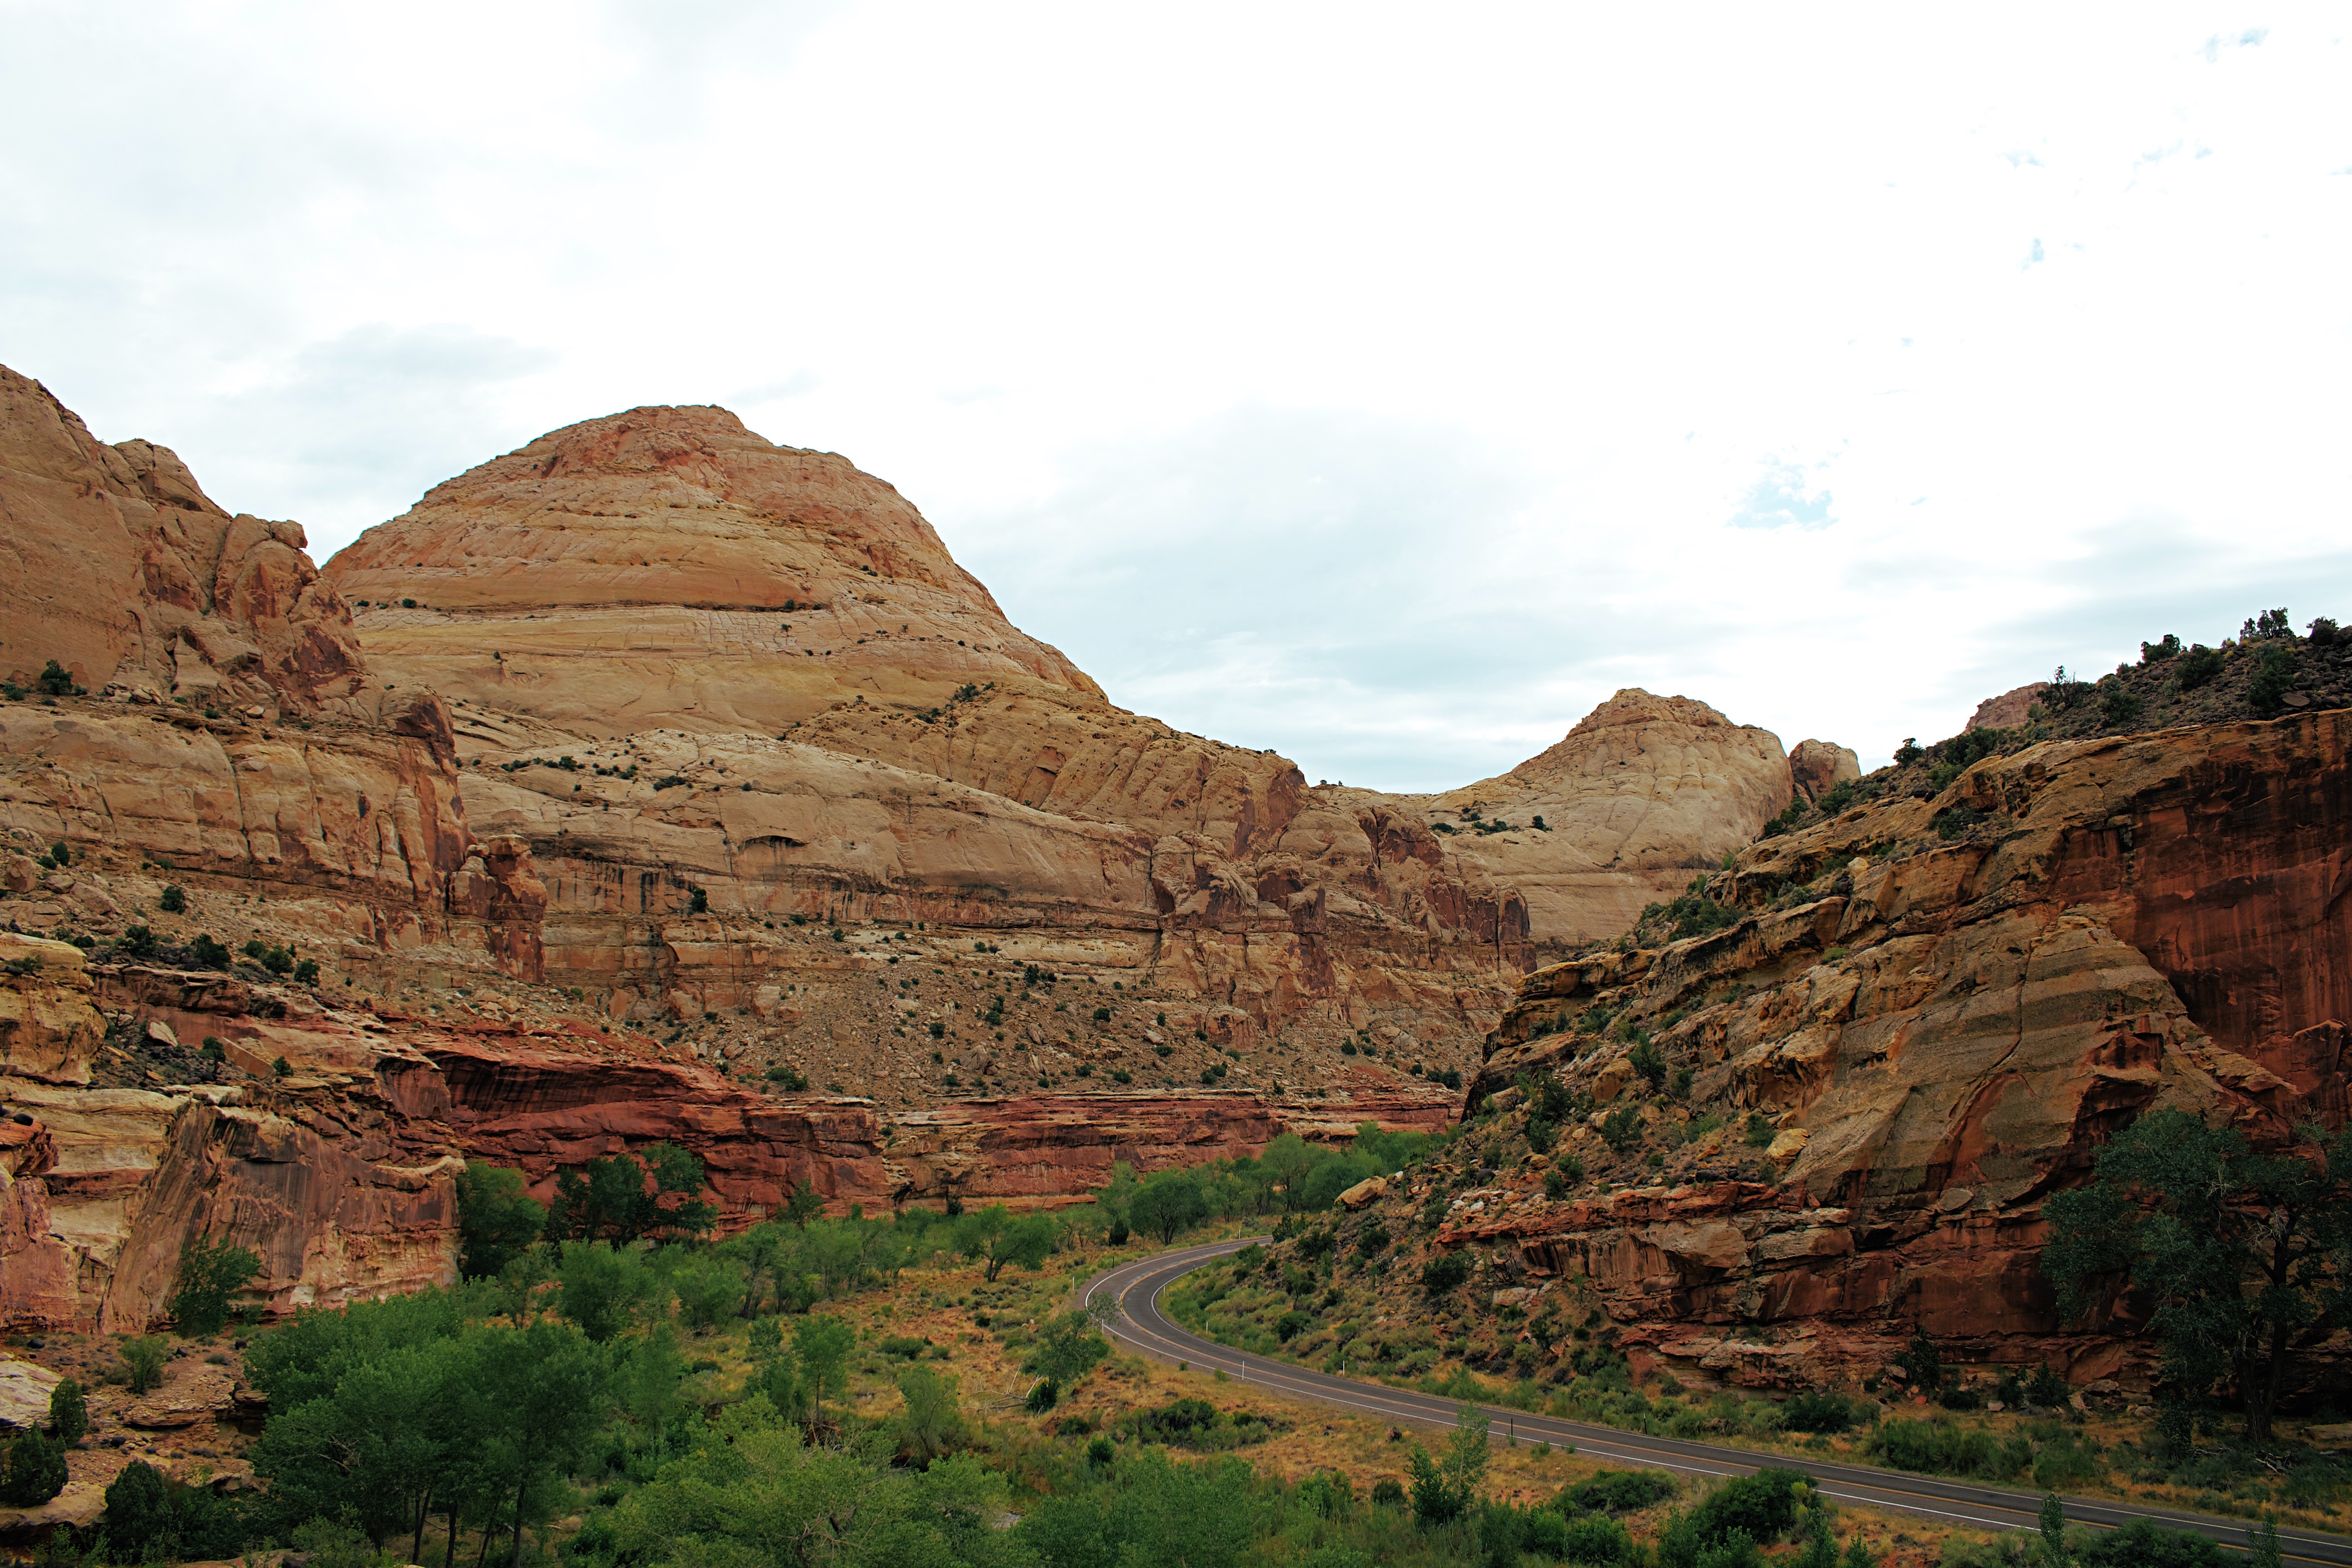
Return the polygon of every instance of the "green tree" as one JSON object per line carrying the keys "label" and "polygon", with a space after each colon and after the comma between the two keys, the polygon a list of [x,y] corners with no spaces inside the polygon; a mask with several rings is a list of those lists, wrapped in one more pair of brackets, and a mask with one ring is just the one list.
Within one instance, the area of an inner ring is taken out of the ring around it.
{"label": "green tree", "polygon": [[200,1237],[184,1245],[181,1252],[176,1289],[166,1308],[183,1336],[198,1337],[218,1332],[226,1323],[229,1297],[259,1273],[260,1261],[250,1250]]}
{"label": "green tree", "polygon": [[1428,1524],[1445,1524],[1465,1513],[1475,1500],[1489,1459],[1489,1418],[1480,1407],[1465,1404],[1457,1407],[1455,1426],[1442,1458],[1433,1458],[1424,1447],[1416,1443],[1409,1457],[1410,1492],[1415,1515]]}
{"label": "green tree", "polygon": [[1067,1388],[1111,1352],[1100,1331],[1103,1321],[1116,1310],[1108,1297],[1101,1297],[1083,1310],[1067,1310],[1050,1319],[1040,1330],[1027,1367]]}
{"label": "green tree", "polygon": [[35,1508],[50,1501],[64,1489],[68,1478],[64,1442],[37,1429],[28,1429],[0,1447],[0,1504],[18,1508]]}
{"label": "green tree", "polygon": [[996,1205],[966,1214],[958,1220],[954,1231],[957,1248],[963,1257],[982,1261],[985,1279],[994,1282],[1008,1263],[1035,1269],[1051,1253],[1058,1237],[1058,1227],[1049,1215],[1034,1214],[1013,1217],[1003,1205]]}
{"label": "green tree", "polygon": [[2266,1518],[2258,1528],[2248,1531],[2248,1556],[2252,1568],[2283,1568],[2284,1560],[2283,1548],[2274,1519]]}
{"label": "green tree", "polygon": [[168,1489],[162,1475],[144,1460],[133,1460],[105,1488],[103,1525],[109,1543],[117,1556],[134,1561],[143,1558],[149,1547],[165,1542],[170,1537],[173,1521]]}
{"label": "green tree", "polygon": [[2155,1305],[2149,1326],[2163,1342],[2163,1374],[2183,1391],[2203,1392],[2231,1382],[2243,1404],[2248,1441],[2268,1441],[2281,1383],[2298,1342],[2345,1320],[2347,1305],[2330,1265],[2352,1237],[2338,1171],[2352,1171],[2352,1132],[2325,1142],[2316,1129],[2305,1133],[2324,1149],[2321,1161],[2254,1152],[2235,1130],[2210,1128],[2183,1111],[2167,1109],[2145,1116],[2099,1152],[2091,1186],[2054,1195],[2043,1206],[2053,1230],[2041,1268],[2059,1289],[2061,1310],[2072,1318],[2092,1310],[2118,1278],[2126,1279]]}
{"label": "green tree", "polygon": [[2064,1521],[2063,1504],[2053,1492],[2045,1496],[2039,1512],[2039,1531],[2043,1568],[2069,1568],[2070,1559],[2063,1538]]}
{"label": "green tree", "polygon": [[705,1184],[703,1163],[688,1150],[665,1142],[630,1154],[610,1155],[557,1173],[557,1198],[548,1215],[545,1233],[552,1237],[626,1243],[655,1234],[690,1234],[708,1229],[717,1216],[716,1208],[695,1196]]}
{"label": "green tree", "polygon": [[1129,1205],[1129,1222],[1137,1230],[1157,1236],[1164,1245],[1171,1244],[1178,1234],[1209,1217],[1209,1209],[1197,1177],[1188,1171],[1163,1171],[1142,1182]]}
{"label": "green tree", "polygon": [[548,1216],[546,1206],[529,1197],[522,1172],[469,1160],[456,1183],[459,1223],[461,1275],[467,1279],[498,1276],[510,1259],[538,1241]]}
{"label": "green tree", "polygon": [[940,1374],[922,1363],[913,1363],[899,1374],[898,1381],[904,1405],[896,1424],[899,1447],[919,1466],[929,1466],[950,1451],[962,1438],[964,1430],[956,1379]]}
{"label": "green tree", "polygon": [[615,1247],[608,1243],[574,1241],[562,1244],[557,1269],[557,1310],[593,1341],[603,1343],[667,1304],[668,1287],[651,1268],[644,1254],[633,1247]]}
{"label": "green tree", "polygon": [[89,1420],[84,1392],[77,1380],[68,1377],[60,1380],[51,1393],[48,1415],[49,1429],[60,1441],[68,1447],[79,1442],[89,1430]]}
{"label": "green tree", "polygon": [[805,1230],[810,1221],[824,1213],[824,1201],[808,1178],[803,1177],[794,1186],[785,1205],[786,1216],[800,1229]]}
{"label": "green tree", "polygon": [[793,1353],[809,1387],[814,1403],[820,1408],[827,1393],[839,1394],[846,1385],[848,1363],[856,1343],[856,1330],[845,1321],[833,1315],[820,1315],[805,1321],[795,1331],[793,1341]]}
{"label": "green tree", "polygon": [[604,1357],[570,1325],[541,1322],[522,1330],[491,1329],[480,1331],[483,1345],[479,1364],[489,1478],[512,1502],[513,1544],[511,1563],[520,1568],[522,1533],[535,1489],[549,1507],[555,1499],[554,1483],[570,1471],[606,1418],[609,1404]]}

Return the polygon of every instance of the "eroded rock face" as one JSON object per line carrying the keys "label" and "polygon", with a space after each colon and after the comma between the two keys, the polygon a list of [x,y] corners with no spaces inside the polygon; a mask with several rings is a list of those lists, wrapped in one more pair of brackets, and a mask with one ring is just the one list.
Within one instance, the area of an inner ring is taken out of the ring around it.
{"label": "eroded rock face", "polygon": [[1790,766],[1794,788],[1808,803],[1816,803],[1837,784],[1859,780],[1862,774],[1857,754],[1851,749],[1829,742],[1809,739],[1801,742],[1790,752]]}
{"label": "eroded rock face", "polygon": [[[101,445],[33,383],[0,374],[0,522],[28,570],[0,621],[0,671],[28,680],[54,656],[91,692],[0,706],[0,922],[96,939],[35,973],[0,976],[6,1117],[0,1137],[0,1314],[132,1330],[153,1319],[190,1237],[222,1236],[262,1257],[254,1299],[279,1310],[446,1280],[454,1259],[452,1177],[466,1157],[520,1166],[544,1194],[562,1166],[669,1140],[702,1155],[728,1225],[747,1223],[805,1178],[839,1205],[939,1194],[1060,1204],[1100,1184],[1110,1167],[1250,1152],[1281,1131],[1344,1140],[1360,1121],[1427,1129],[1448,1113],[1433,1078],[1485,1031],[1546,933],[1597,931],[1748,835],[1790,789],[1777,742],[1689,701],[1626,692],[1492,792],[1486,808],[1549,810],[1546,831],[1457,832],[1472,802],[1308,786],[1287,759],[1183,734],[1116,707],[1060,654],[1017,631],[902,497],[836,457],[771,447],[719,409],[645,409],[561,431],[442,486],[330,566],[362,611],[366,662],[337,586],[310,570],[296,527],[228,516],[162,447]],[[189,967],[200,935],[244,954],[234,973]]]}
{"label": "eroded rock face", "polygon": [[[2345,1017],[2352,1012],[2352,939],[2342,889],[2352,883],[2352,714],[2341,712],[2100,741],[2048,743],[1972,767],[1937,798],[1885,801],[1746,850],[1715,891],[1757,910],[1731,929],[1653,951],[1600,952],[1531,974],[1496,1034],[1474,1100],[1528,1068],[1553,1068],[1580,1087],[1624,1086],[1629,1043],[1592,1032],[1599,1012],[1653,1031],[1667,1062],[1693,1070],[1689,1101],[1729,1118],[1675,1166],[1671,1186],[1553,1203],[1531,1190],[1455,1227],[1462,1241],[1517,1247],[1539,1269],[1589,1275],[1635,1345],[1668,1351],[1696,1325],[1747,1325],[1770,1338],[1805,1338],[1797,1379],[1876,1363],[1919,1326],[1972,1359],[2072,1363],[2078,1376],[2106,1375],[2126,1359],[2120,1343],[2063,1332],[2037,1265],[2046,1194],[2084,1180],[2096,1146],[2149,1107],[2171,1104],[2279,1143],[2303,1121],[2343,1121]],[[1770,1147],[1743,1146],[1748,1116],[1763,1117]],[[1606,1161],[1580,1127],[1564,1142]]]}
{"label": "eroded rock face", "polygon": [[228,513],[211,501],[174,454],[142,440],[105,446],[39,384],[0,365],[0,488],[15,569],[0,587],[0,672],[28,687],[52,659],[93,692],[110,685],[223,706],[257,704],[304,712],[359,689],[362,661],[348,610],[310,563],[299,526]]}

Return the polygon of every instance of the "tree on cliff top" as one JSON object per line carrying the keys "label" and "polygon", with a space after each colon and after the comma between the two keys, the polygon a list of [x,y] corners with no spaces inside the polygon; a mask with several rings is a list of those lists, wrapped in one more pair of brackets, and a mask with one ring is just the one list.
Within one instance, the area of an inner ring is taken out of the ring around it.
{"label": "tree on cliff top", "polygon": [[2246,1438],[2267,1441],[2284,1374],[2296,1349],[2352,1318],[2340,1265],[2352,1247],[2352,1206],[2341,1175],[2352,1172],[2352,1131],[2327,1141],[2317,1129],[2305,1129],[2322,1158],[2255,1152],[2237,1131],[2209,1128],[2183,1111],[2164,1110],[2148,1114],[2099,1152],[2093,1185],[2053,1196],[2043,1208],[2053,1227],[2041,1267],[2060,1291],[2061,1311],[2073,1318],[2094,1308],[2118,1274],[2154,1305],[2149,1326],[2163,1342],[2162,1373],[2183,1393],[2202,1394],[2231,1384],[2243,1403]]}

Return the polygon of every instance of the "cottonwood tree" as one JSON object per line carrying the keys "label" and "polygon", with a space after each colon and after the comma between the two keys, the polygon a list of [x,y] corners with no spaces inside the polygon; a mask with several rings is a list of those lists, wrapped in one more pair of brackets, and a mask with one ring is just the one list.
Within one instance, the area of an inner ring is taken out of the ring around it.
{"label": "cottonwood tree", "polygon": [[2059,1289],[2061,1310],[2069,1319],[2091,1312],[2125,1281],[2154,1307],[2147,1325],[2163,1343],[2162,1375],[2185,1394],[2233,1386],[2243,1405],[2246,1438],[2267,1441],[2283,1379],[2298,1348],[2352,1318],[2342,1264],[2352,1247],[2352,1200],[2342,1176],[2352,1173],[2352,1130],[2328,1140],[2316,1129],[2305,1129],[2316,1152],[2259,1152],[2235,1130],[2211,1128],[2180,1110],[2166,1109],[2146,1115],[2099,1152],[2091,1186],[2054,1195],[2043,1206],[2053,1234],[2041,1258],[2042,1271]]}

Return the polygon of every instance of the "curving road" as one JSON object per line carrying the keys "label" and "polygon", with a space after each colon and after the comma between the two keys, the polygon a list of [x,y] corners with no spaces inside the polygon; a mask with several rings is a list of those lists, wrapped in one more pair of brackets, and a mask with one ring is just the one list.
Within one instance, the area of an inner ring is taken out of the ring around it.
{"label": "curving road", "polygon": [[[1745,1475],[1772,1463],[1802,1468],[1828,1495],[1848,1503],[1889,1509],[1986,1531],[2036,1529],[2041,1495],[1974,1482],[1957,1482],[1807,1458],[1765,1456],[1733,1448],[1643,1435],[1487,1405],[1496,1436],[1573,1444],[1581,1454],[1636,1466],[1706,1476]],[[1265,1237],[1242,1238],[1180,1249],[1115,1267],[1088,1282],[1081,1295],[1087,1302],[1107,1295],[1118,1305],[1108,1331],[1115,1339],[1157,1359],[1223,1371],[1234,1380],[1393,1422],[1448,1427],[1454,1426],[1455,1401],[1292,1366],[1199,1338],[1162,1311],[1160,1297],[1178,1278]],[[2249,1521],[2072,1497],[2063,1500],[2068,1520],[2107,1530],[2143,1516],[2167,1527],[2192,1531],[2242,1550]],[[2288,1563],[2352,1565],[2352,1540],[2282,1527],[2281,1541]]]}

